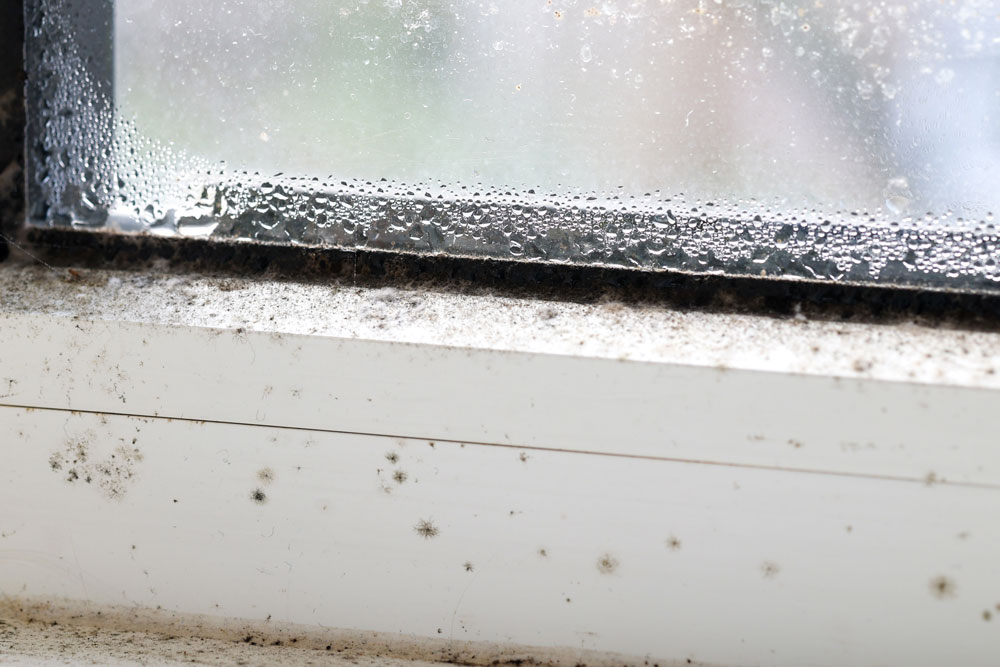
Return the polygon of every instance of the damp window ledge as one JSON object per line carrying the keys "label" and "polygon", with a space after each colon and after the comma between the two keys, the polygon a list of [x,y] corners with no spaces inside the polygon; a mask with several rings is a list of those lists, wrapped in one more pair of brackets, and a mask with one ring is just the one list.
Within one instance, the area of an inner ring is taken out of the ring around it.
{"label": "damp window ledge", "polygon": [[[249,621],[408,634],[433,639],[469,638],[550,648],[576,646],[631,655],[701,658],[705,664],[839,664],[846,647],[886,664],[934,664],[959,654],[967,664],[986,664],[995,639],[980,596],[953,593],[995,589],[994,558],[965,546],[995,544],[1000,462],[995,445],[1000,334],[906,324],[856,323],[691,311],[608,302],[583,304],[424,288],[370,287],[143,271],[56,269],[12,262],[0,263],[0,422],[6,428],[3,547],[76,567],[39,567],[32,556],[0,569],[0,587],[43,602],[62,597],[95,606],[123,604]],[[52,467],[53,455],[87,441],[98,465],[128,441],[142,454],[120,484],[86,486]],[[711,602],[736,590],[740,608],[768,608],[770,622],[733,634],[743,616],[720,620]],[[910,619],[887,629],[847,623],[860,607]],[[556,562],[570,563],[571,593],[551,582]],[[665,559],[686,570],[690,588],[663,574]],[[472,581],[483,587],[456,612],[455,599]],[[284,572],[293,573],[311,589],[290,595]],[[676,633],[659,633],[658,620],[673,614],[681,625]],[[703,639],[677,642],[705,630],[706,617],[721,624]],[[585,659],[584,664],[638,664],[642,661]],[[329,605],[323,601],[363,598],[366,605]],[[330,577],[333,553],[347,577]],[[153,575],[129,579],[138,562]]]}
{"label": "damp window ledge", "polygon": [[258,278],[168,273],[152,270],[117,270],[50,268],[14,260],[0,266],[1,316],[29,315],[174,328],[195,328],[236,335],[288,335],[541,355],[551,355],[697,367],[1000,389],[1000,333],[898,319],[887,323],[811,319],[801,314],[786,316],[703,311],[604,300],[588,303],[532,298],[435,287],[360,286],[339,282],[325,284]]}
{"label": "damp window ledge", "polygon": [[[993,448],[981,423],[1000,389],[1000,334],[899,322],[883,324],[698,311],[612,302],[578,303],[425,287],[378,287],[140,270],[58,269],[9,262],[0,266],[0,325],[8,342],[0,354],[2,406],[90,412],[570,451],[922,480],[929,470],[948,468],[955,483],[1000,485],[1000,460],[992,471]],[[918,447],[866,457],[844,456],[845,449],[884,434],[887,439],[914,419],[927,423]],[[787,445],[819,430],[826,445],[803,452]],[[969,455],[953,460],[949,443],[956,433],[968,436]]]}

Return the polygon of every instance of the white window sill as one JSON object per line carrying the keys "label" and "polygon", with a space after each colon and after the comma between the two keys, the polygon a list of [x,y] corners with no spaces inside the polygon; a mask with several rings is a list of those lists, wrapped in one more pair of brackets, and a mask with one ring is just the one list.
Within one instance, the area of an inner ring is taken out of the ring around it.
{"label": "white window sill", "polygon": [[[1000,602],[993,547],[1000,542],[1000,458],[996,446],[1000,335],[893,325],[850,324],[621,306],[560,303],[424,290],[378,289],[88,270],[74,275],[9,264],[0,268],[0,418],[7,434],[0,506],[19,508],[0,519],[0,547],[41,554],[1,570],[0,590],[240,617],[419,635],[562,646],[728,664],[843,664],[855,659],[902,664],[983,663],[996,652],[998,635],[984,615]],[[143,455],[120,486],[86,488],[49,464],[76,442],[91,442],[93,461],[134,437]],[[441,533],[424,540],[413,528],[427,518]],[[254,486],[267,492],[266,505],[248,500]],[[273,486],[255,476],[267,468],[276,474]],[[131,543],[144,560],[135,570]]]}
{"label": "white window sill", "polygon": [[672,310],[668,308],[628,306],[619,303],[581,304],[425,289],[370,288],[233,278],[200,277],[158,273],[81,270],[76,277],[64,271],[8,264],[0,272],[0,314],[45,314],[78,319],[387,342],[708,367],[998,389],[1000,385],[1000,334],[946,329],[908,324],[881,325]]}

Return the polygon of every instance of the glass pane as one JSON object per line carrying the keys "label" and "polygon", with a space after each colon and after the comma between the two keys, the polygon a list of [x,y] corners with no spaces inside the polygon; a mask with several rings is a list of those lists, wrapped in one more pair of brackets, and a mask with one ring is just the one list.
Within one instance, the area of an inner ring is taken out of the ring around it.
{"label": "glass pane", "polygon": [[[48,222],[172,234],[233,236],[275,241],[450,252],[456,254],[844,280],[987,287],[998,279],[993,212],[1000,207],[1000,5],[996,1],[908,2],[699,0],[608,2],[561,0],[283,0],[118,0],[114,5],[112,87],[94,87],[93,109],[104,109],[115,140],[108,156],[96,144],[76,156],[72,148],[49,172],[77,170],[64,188],[49,191]],[[41,2],[81,55],[94,46],[71,9],[84,0]],[[84,69],[94,71],[96,58],[80,56]]]}

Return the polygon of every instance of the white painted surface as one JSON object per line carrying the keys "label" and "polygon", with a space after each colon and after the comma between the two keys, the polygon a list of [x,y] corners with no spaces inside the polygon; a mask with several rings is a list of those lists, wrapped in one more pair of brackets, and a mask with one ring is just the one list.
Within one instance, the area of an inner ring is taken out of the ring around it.
{"label": "white painted surface", "polygon": [[[3,465],[0,587],[9,594],[48,595],[243,617],[436,636],[570,646],[733,664],[989,664],[1000,651],[1000,621],[984,622],[981,613],[999,603],[1000,492],[993,490],[536,451],[522,461],[518,449],[327,433],[308,433],[268,428],[3,409],[0,417],[9,433]],[[117,499],[101,489],[99,468],[121,446],[142,451]],[[89,452],[75,482],[66,481],[71,463],[52,471],[51,457],[81,442]],[[931,582],[942,575],[955,584],[954,597],[935,596]],[[432,521],[440,534],[425,539],[414,529],[422,519]],[[605,574],[598,565],[607,554],[617,566]],[[266,467],[275,473],[267,485],[257,475]],[[251,500],[256,488],[268,496],[264,505]],[[402,484],[391,475],[405,470]]]}
{"label": "white painted surface", "polygon": [[[730,664],[994,664],[1000,650],[1000,456],[995,445],[997,394],[988,380],[959,382],[975,373],[945,365],[937,370],[950,382],[903,382],[856,373],[768,371],[532,351],[514,345],[484,348],[375,340],[324,333],[204,328],[179,321],[127,321],[72,310],[67,304],[6,304],[0,310],[0,461],[0,593],[50,596],[345,628],[592,649]],[[89,452],[70,483],[71,454],[81,442]],[[414,530],[421,520],[431,520],[440,533],[425,540]],[[250,499],[258,487],[268,496],[264,505]],[[602,573],[599,562],[607,555],[615,571]],[[268,485],[257,476],[266,467],[275,473]],[[121,447],[139,449],[122,463]]]}
{"label": "white painted surface", "polygon": [[0,322],[8,342],[0,352],[2,404],[170,417],[523,446],[869,475],[1000,485],[1000,454],[994,435],[1000,427],[997,395],[993,390],[638,362],[323,337],[85,320],[39,314],[0,315]]}

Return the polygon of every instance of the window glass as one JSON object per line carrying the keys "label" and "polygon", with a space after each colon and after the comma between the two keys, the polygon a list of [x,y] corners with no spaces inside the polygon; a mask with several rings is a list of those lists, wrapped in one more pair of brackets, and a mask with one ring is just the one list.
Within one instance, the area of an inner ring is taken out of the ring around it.
{"label": "window glass", "polygon": [[47,37],[65,45],[58,57],[82,70],[44,93],[83,110],[49,128],[50,143],[72,142],[48,158],[45,222],[169,234],[232,236],[271,241],[449,252],[456,254],[830,279],[966,286],[991,286],[998,276],[993,213],[1000,205],[1000,2],[985,0],[862,2],[851,0],[639,0],[611,2],[564,0],[117,0],[104,38],[114,55],[101,56],[77,11],[83,0],[40,1]]}

